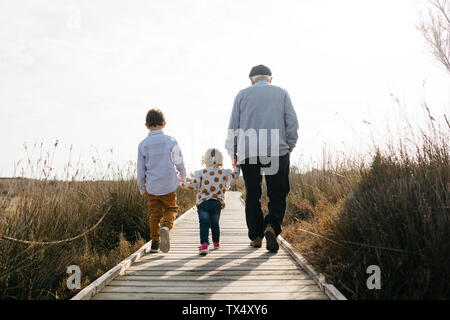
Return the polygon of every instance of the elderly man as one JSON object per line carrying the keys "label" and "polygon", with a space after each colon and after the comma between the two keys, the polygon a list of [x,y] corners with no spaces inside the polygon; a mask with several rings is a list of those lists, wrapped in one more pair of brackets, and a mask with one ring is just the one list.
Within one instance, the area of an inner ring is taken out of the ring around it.
{"label": "elderly man", "polygon": [[[271,84],[272,80],[272,74],[269,68],[263,65],[259,65],[252,68],[249,75],[252,85],[240,91],[235,99],[230,121],[226,143],[226,148],[233,161],[233,166],[240,166],[242,170],[246,188],[245,211],[249,237],[251,247],[261,247],[263,238],[266,237],[266,248],[271,252],[277,252],[279,248],[277,237],[281,232],[286,206],[286,198],[289,192],[289,178],[290,154],[296,145],[298,137],[298,123],[296,114],[287,91]],[[263,174],[265,178],[269,200],[268,207],[268,214],[264,217],[261,207],[261,186]]]}

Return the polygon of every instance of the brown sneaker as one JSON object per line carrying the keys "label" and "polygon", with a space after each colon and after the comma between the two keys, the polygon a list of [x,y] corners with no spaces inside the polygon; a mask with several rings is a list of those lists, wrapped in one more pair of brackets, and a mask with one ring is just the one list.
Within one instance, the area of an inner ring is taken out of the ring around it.
{"label": "brown sneaker", "polygon": [[279,249],[279,245],[277,239],[277,237],[272,227],[273,226],[267,225],[264,235],[266,239],[266,247],[268,251],[273,252],[277,252]]}
{"label": "brown sneaker", "polygon": [[262,238],[258,237],[256,238],[250,242],[250,246],[257,248],[260,248],[262,245]]}

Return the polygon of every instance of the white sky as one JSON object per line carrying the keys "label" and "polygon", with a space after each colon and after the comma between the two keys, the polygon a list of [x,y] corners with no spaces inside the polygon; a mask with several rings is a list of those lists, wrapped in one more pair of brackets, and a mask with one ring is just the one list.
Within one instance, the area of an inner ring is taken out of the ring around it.
{"label": "white sky", "polygon": [[396,94],[405,104],[405,108],[413,121],[419,120],[421,100],[425,97],[435,115],[448,114],[450,103],[450,81],[443,69],[432,59],[421,35],[415,28],[423,2],[412,0],[334,1],[210,0],[94,1],[0,0],[0,176],[13,176],[14,163],[21,159],[26,160],[23,144],[44,143],[44,149],[51,150],[56,139],[60,141],[53,164],[60,172],[73,144],[72,156],[90,166],[92,154],[106,163],[111,161],[120,164],[136,160],[137,145],[147,134],[144,124],[147,109],[158,106],[165,112],[167,121],[166,132],[177,139],[184,154],[187,171],[198,169],[202,153],[212,145],[224,151],[226,129],[234,98],[239,90],[249,85],[248,74],[252,66],[262,63],[270,67],[274,75],[273,83],[288,89],[300,122],[300,138],[292,160],[301,166],[321,156],[324,144],[334,152],[365,152],[372,133],[377,137],[383,137],[389,122],[398,119],[398,109],[389,94]]}

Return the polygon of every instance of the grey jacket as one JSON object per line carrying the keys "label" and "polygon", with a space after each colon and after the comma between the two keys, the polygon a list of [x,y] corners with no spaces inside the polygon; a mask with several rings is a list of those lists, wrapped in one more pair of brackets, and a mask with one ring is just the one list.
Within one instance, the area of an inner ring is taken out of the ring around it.
{"label": "grey jacket", "polygon": [[279,87],[275,86],[264,80],[262,80],[249,87],[240,91],[236,96],[228,128],[228,133],[225,146],[229,155],[233,157],[236,151],[239,163],[246,158],[257,156],[285,155],[296,146],[298,138],[298,122],[296,113],[294,109],[287,91]]}

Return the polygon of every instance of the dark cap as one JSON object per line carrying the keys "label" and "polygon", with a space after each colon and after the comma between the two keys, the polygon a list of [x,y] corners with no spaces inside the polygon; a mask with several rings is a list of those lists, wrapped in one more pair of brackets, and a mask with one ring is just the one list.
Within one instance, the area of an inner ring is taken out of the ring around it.
{"label": "dark cap", "polygon": [[251,70],[249,77],[251,77],[259,75],[263,75],[272,76],[271,70],[266,66],[262,65],[257,65],[259,66],[254,66]]}

